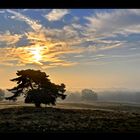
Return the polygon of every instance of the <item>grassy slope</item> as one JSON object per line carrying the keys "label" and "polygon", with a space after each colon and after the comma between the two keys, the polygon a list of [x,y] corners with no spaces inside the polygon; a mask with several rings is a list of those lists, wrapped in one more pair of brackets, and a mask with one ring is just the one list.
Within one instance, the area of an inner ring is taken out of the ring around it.
{"label": "grassy slope", "polygon": [[132,132],[140,132],[140,107],[136,106],[131,106],[120,104],[113,104],[97,103],[92,105],[82,104],[64,103],[60,103],[54,108],[49,107],[45,108],[35,108],[31,106],[16,106],[9,108],[1,108],[0,111],[0,132],[38,132],[59,131],[61,132],[66,131],[70,132],[74,131],[93,132],[113,132],[117,133],[124,132],[128,133]]}

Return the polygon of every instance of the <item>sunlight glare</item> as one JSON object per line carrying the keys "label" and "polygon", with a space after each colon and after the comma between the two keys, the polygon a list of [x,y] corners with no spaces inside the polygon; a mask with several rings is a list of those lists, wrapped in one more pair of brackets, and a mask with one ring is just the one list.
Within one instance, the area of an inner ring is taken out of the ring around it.
{"label": "sunlight glare", "polygon": [[42,58],[41,51],[41,47],[37,47],[35,48],[30,52],[33,54],[33,58],[34,60],[32,61],[39,62]]}

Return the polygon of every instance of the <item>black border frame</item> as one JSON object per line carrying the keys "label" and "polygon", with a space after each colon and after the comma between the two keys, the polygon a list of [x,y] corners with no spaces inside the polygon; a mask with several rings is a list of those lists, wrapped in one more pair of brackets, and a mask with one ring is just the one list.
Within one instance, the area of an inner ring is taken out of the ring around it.
{"label": "black border frame", "polygon": [[43,8],[76,8],[80,9],[83,8],[117,8],[121,9],[128,8],[140,8],[139,0],[0,0],[0,8],[40,8],[38,9]]}
{"label": "black border frame", "polygon": [[[0,0],[0,8],[3,9],[15,8],[16,9],[25,8],[29,8],[34,9],[34,8],[38,9],[57,8],[80,9],[93,8],[98,9],[100,8],[105,9],[103,8],[118,9],[133,8],[135,9],[140,8],[139,1],[140,0]],[[49,139],[51,140],[55,138],[57,139],[61,138],[59,139],[79,139],[83,138],[87,140],[90,139],[103,139],[101,140],[108,139],[123,139],[123,140],[127,138],[134,139],[140,136],[140,134],[130,133],[124,133],[126,134],[121,133],[117,134],[119,133],[114,134],[112,133],[88,133],[79,133],[81,132],[75,133],[58,133],[60,132],[52,133],[37,133],[39,134],[31,133],[10,133],[6,132],[4,133],[0,133],[0,137],[4,138],[5,139],[29,139]]]}

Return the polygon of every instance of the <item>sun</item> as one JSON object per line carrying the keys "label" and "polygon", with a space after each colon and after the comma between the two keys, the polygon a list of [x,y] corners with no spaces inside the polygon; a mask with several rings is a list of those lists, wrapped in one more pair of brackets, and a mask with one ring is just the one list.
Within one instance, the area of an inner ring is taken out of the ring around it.
{"label": "sun", "polygon": [[32,51],[32,55],[33,54],[36,61],[40,61],[41,59],[41,57],[40,50],[36,48],[36,49]]}
{"label": "sun", "polygon": [[33,55],[33,61],[36,62],[40,62],[42,58],[41,52],[41,48],[37,47],[38,48],[33,48],[35,49],[31,50],[31,52]]}
{"label": "sun", "polygon": [[37,45],[30,47],[26,48],[28,55],[29,55],[27,59],[28,59],[29,63],[33,63],[41,65],[43,65],[44,60],[44,56],[45,58],[46,56],[45,57],[44,54],[47,50],[48,52],[47,46],[41,45],[43,46],[41,46],[37,44]]}

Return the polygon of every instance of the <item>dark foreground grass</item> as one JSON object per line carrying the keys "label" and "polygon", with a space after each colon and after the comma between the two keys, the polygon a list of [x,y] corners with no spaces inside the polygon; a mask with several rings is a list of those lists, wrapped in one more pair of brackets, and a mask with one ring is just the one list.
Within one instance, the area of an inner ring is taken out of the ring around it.
{"label": "dark foreground grass", "polygon": [[103,133],[139,133],[140,131],[140,114],[138,113],[134,113],[117,111],[95,110],[70,109],[51,108],[51,107],[42,108],[28,107],[14,107],[16,108],[12,108],[2,109],[0,111],[0,132],[3,133],[7,132],[10,133],[14,132],[18,133],[25,132],[31,133],[42,132],[84,132]]}

